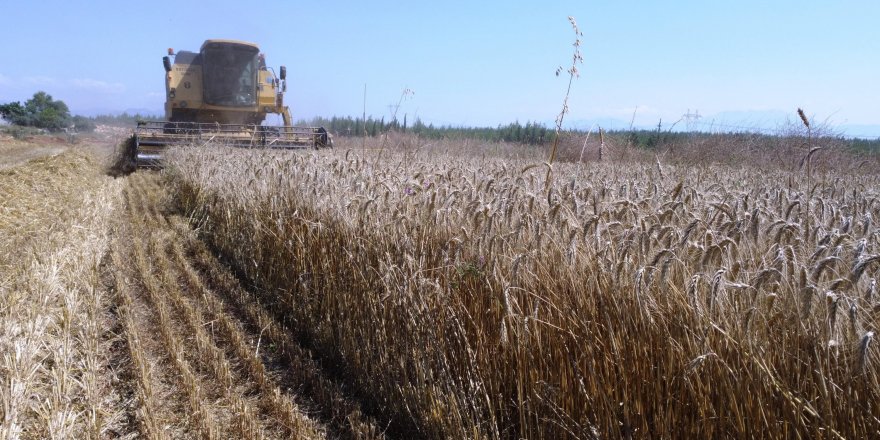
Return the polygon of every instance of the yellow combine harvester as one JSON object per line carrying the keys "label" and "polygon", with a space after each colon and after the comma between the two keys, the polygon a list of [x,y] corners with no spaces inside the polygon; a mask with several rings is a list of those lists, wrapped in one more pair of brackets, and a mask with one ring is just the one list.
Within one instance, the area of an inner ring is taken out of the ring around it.
{"label": "yellow combine harvester", "polygon": [[[139,122],[135,130],[136,162],[141,167],[159,166],[164,148],[171,145],[196,144],[212,142],[241,147],[292,148],[320,148],[332,146],[332,137],[323,127],[292,127],[289,108],[284,105],[283,95],[286,90],[286,68],[281,65],[278,74],[266,67],[265,58],[256,44],[241,41],[212,39],[205,41],[198,52],[168,50],[168,56],[163,57],[166,85],[165,121],[153,121]],[[263,126],[266,115],[271,113],[282,115],[284,126]]]}

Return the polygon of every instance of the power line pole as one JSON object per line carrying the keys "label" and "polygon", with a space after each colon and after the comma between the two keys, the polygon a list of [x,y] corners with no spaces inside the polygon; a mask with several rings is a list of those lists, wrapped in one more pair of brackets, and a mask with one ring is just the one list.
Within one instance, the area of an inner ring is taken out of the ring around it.
{"label": "power line pole", "polygon": [[687,113],[681,116],[685,121],[688,131],[692,130],[691,128],[692,124],[697,122],[703,117],[699,114],[699,110],[695,110],[692,114],[689,108]]}

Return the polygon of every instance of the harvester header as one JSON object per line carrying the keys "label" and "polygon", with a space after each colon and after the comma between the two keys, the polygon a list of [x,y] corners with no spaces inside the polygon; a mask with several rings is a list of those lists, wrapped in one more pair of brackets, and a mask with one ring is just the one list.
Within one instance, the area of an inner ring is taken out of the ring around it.
{"label": "harvester header", "polygon": [[[319,148],[332,146],[332,138],[323,127],[292,127],[290,109],[285,105],[283,97],[287,87],[286,68],[282,65],[277,73],[266,66],[265,57],[256,44],[237,40],[210,39],[204,42],[198,52],[168,50],[168,55],[163,58],[166,89],[165,120],[139,122],[135,132],[138,164],[142,166],[157,165],[163,149],[170,145],[201,143],[212,141],[240,147],[297,148]],[[282,115],[283,126],[267,126],[261,125],[269,113]]]}

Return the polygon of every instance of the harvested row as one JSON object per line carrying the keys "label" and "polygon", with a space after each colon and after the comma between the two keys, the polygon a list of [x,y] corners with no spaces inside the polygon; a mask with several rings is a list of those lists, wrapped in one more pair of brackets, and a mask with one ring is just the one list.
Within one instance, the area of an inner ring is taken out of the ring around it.
{"label": "harvested row", "polygon": [[[324,429],[299,410],[288,394],[280,390],[243,335],[236,332],[235,323],[206,316],[200,295],[178,280],[185,269],[168,256],[179,239],[161,210],[162,192],[155,175],[136,174],[129,177],[126,190],[127,214],[119,227],[114,260],[117,269],[118,297],[120,314],[125,322],[126,337],[134,366],[141,429],[148,437],[251,438],[324,438]],[[143,345],[142,334],[157,334],[161,341]],[[206,332],[206,325],[218,327],[217,334]],[[134,281],[126,285],[118,280],[131,277]],[[155,366],[151,372],[145,365]]]}
{"label": "harvested row", "polygon": [[651,162],[556,165],[548,192],[540,164],[497,158],[480,159],[412,154],[363,157],[352,151],[295,154],[218,149],[181,149],[168,155],[178,203],[221,257],[259,290],[242,304],[259,299],[272,314],[263,320],[277,320],[324,360],[342,360],[346,388],[359,397],[367,412],[391,423],[390,433],[435,438],[575,438],[644,436],[662,438],[766,437],[869,437],[880,431],[880,366],[875,338],[880,316],[875,280],[880,276],[880,233],[873,221],[880,213],[880,183],[874,174],[812,174],[713,166],[677,167]]}
{"label": "harvested row", "polygon": [[0,438],[102,438],[110,432],[122,437],[131,431],[124,414],[125,392],[117,386],[110,361],[116,337],[112,332],[113,316],[108,311],[111,301],[101,279],[102,267],[110,242],[109,227],[117,213],[122,185],[103,174],[101,163],[92,156],[81,152],[69,151],[0,170],[0,354]]}
{"label": "harvested row", "polygon": [[[135,385],[138,408],[136,416],[140,424],[140,431],[149,439],[164,439],[168,437],[157,415],[159,403],[153,390],[151,375],[145,356],[145,352],[141,342],[141,336],[133,314],[133,308],[129,286],[123,281],[124,277],[118,272],[114,278],[117,300],[117,311],[122,327],[131,361]],[[117,267],[125,267],[118,249],[119,245],[115,244],[112,253],[113,264]]]}
{"label": "harvested row", "polygon": [[[71,152],[0,171],[0,245],[5,252],[0,255],[0,346],[7,355],[0,359],[0,438],[255,438],[384,438],[382,430],[311,357],[259,304],[240,301],[249,296],[222,265],[212,257],[182,219],[169,216],[169,198],[156,173],[142,172],[116,179],[104,175],[102,166],[89,155]],[[309,396],[294,397],[293,391]]]}
{"label": "harvested row", "polygon": [[[285,365],[284,373],[299,390],[336,434],[347,437],[364,439],[385,438],[374,419],[364,414],[358,401],[347,395],[338,382],[327,376],[313,356],[296,342],[291,332],[270,314],[253,295],[245,291],[238,282],[216,259],[200,241],[190,237],[187,242],[190,252],[186,252],[180,242],[173,243],[174,258],[183,268],[191,288],[203,294],[202,299],[209,312],[209,319],[220,323],[223,328],[232,327],[234,333],[233,318],[243,323],[254,332],[259,332],[266,345],[274,346],[277,358]],[[181,235],[188,235],[188,227],[178,224]],[[223,299],[219,299],[216,292],[224,292]],[[232,318],[224,311],[224,307],[236,317]],[[207,280],[213,287],[205,286]]]}
{"label": "harvested row", "polygon": [[[113,269],[117,280],[124,280],[117,294],[118,307],[127,323],[125,328],[130,358],[134,361],[135,379],[139,381],[137,388],[140,405],[137,410],[142,433],[151,438],[166,438],[199,437],[188,417],[180,417],[181,414],[189,414],[191,410],[187,405],[186,388],[180,386],[181,374],[175,371],[174,360],[178,351],[169,348],[169,339],[177,338],[167,330],[163,331],[162,313],[156,310],[152,302],[139,260],[144,260],[142,241],[149,240],[149,230],[144,229],[146,221],[142,218],[139,189],[143,187],[143,182],[129,182],[125,189],[125,215],[118,224],[114,253],[119,255]],[[146,366],[140,369],[139,364]]]}

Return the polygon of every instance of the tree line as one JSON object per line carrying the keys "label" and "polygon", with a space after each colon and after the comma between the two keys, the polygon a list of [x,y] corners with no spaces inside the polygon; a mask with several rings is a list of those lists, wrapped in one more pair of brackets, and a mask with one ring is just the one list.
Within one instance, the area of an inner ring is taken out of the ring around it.
{"label": "tree line", "polygon": [[416,134],[426,138],[441,139],[473,139],[494,142],[507,142],[538,145],[550,141],[553,131],[536,122],[529,122],[522,124],[517,121],[509,124],[492,127],[464,127],[448,125],[437,126],[431,123],[427,125],[418,118],[410,124],[405,115],[402,121],[395,118],[386,121],[384,117],[376,119],[371,116],[366,118],[341,117],[336,116],[329,118],[319,117],[308,120],[300,120],[297,125],[323,126],[336,136],[376,136],[391,131]]}
{"label": "tree line", "polygon": [[[517,121],[509,124],[492,127],[465,127],[446,125],[425,124],[419,119],[409,125],[406,116],[403,120],[368,117],[364,119],[359,117],[317,117],[310,120],[300,120],[297,125],[323,126],[336,136],[375,136],[392,131],[416,134],[425,138],[440,139],[469,139],[493,142],[507,142],[534,145],[543,145],[553,141],[554,130],[536,122],[521,123]],[[618,130],[606,132],[606,136],[624,144],[641,149],[654,150],[722,136],[729,140],[752,141],[759,140],[761,144],[770,145],[782,138],[791,137],[792,133],[768,134],[738,132],[718,133],[675,131],[664,129],[659,125],[654,130],[644,129]],[[838,134],[826,133],[820,136],[826,140],[835,139],[841,144],[862,152],[871,153],[880,153],[880,139],[845,139]],[[582,129],[565,130],[566,136],[585,137],[588,131]]]}

